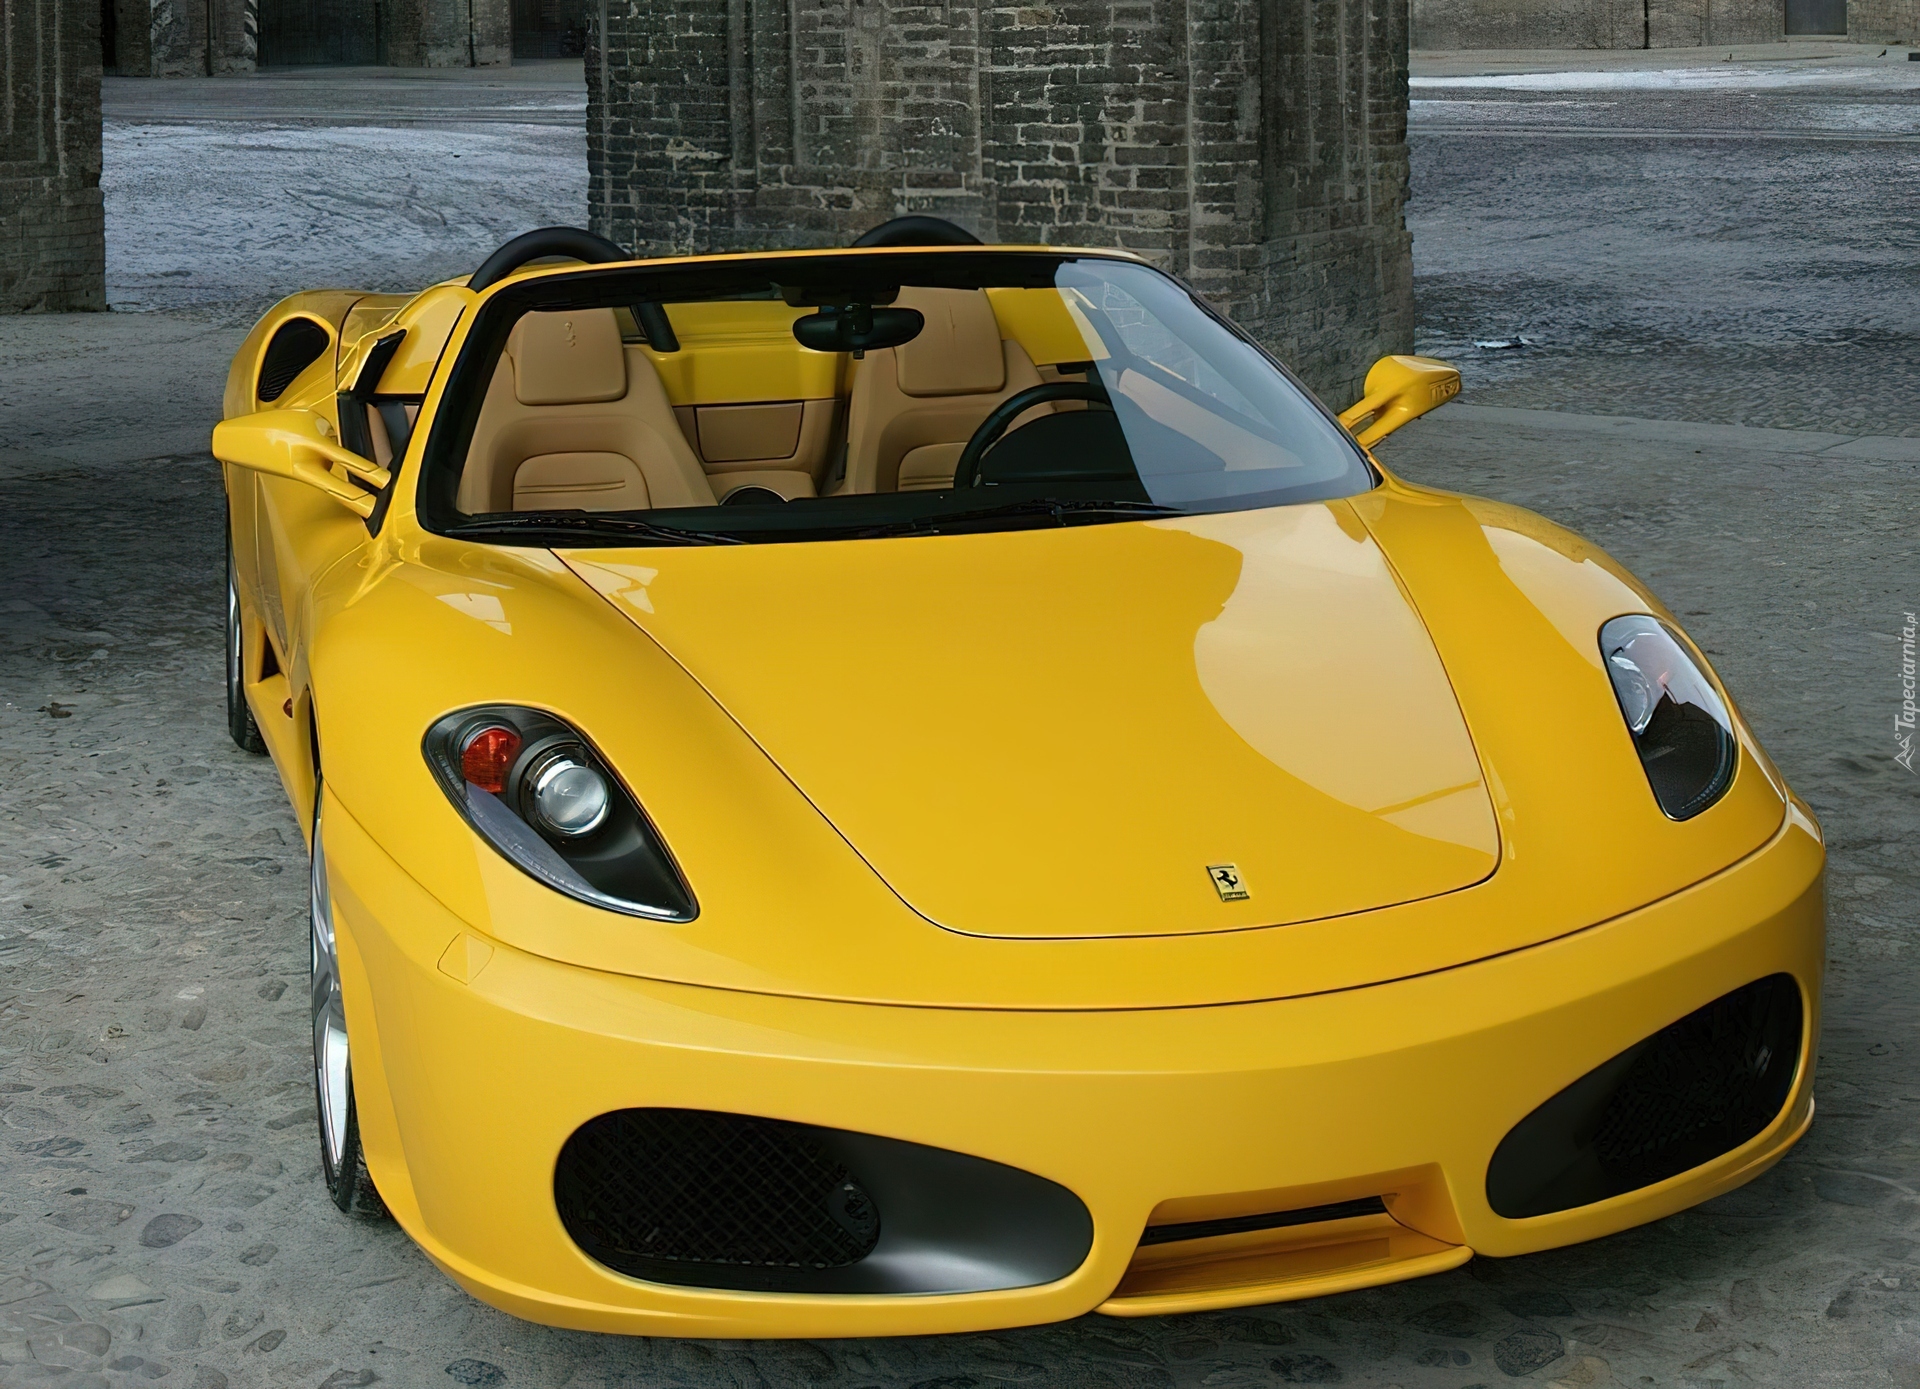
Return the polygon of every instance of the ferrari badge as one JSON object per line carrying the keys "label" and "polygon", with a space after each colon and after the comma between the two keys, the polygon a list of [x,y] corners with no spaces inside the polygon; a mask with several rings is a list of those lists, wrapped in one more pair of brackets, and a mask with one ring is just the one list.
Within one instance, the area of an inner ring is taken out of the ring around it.
{"label": "ferrari badge", "polygon": [[1207,870],[1211,880],[1222,901],[1229,902],[1248,900],[1250,893],[1236,865],[1230,864],[1209,865]]}

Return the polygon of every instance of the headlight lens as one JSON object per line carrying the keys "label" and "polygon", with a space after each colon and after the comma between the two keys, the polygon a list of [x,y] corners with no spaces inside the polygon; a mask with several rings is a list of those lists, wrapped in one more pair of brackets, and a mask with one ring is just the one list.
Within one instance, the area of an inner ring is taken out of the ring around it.
{"label": "headlight lens", "polygon": [[1714,804],[1731,784],[1738,756],[1730,715],[1715,688],[1675,635],[1651,615],[1635,614],[1614,618],[1601,627],[1600,646],[1608,673],[1658,805],[1671,820],[1686,820]]}
{"label": "headlight lens", "polygon": [[536,826],[553,835],[574,840],[591,834],[607,820],[612,797],[605,777],[594,768],[563,752],[549,756],[541,766],[528,773],[527,804]]}
{"label": "headlight lens", "polygon": [[437,721],[426,734],[423,751],[439,783],[468,823],[510,862],[549,887],[592,905],[657,920],[691,921],[698,907],[668,850],[647,816],[578,731],[548,714],[514,706],[489,706],[456,712]]}

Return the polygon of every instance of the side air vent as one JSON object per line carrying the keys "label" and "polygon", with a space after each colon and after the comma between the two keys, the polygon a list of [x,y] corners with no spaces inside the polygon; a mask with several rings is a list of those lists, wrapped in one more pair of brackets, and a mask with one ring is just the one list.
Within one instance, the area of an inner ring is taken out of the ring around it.
{"label": "side air vent", "polygon": [[1091,1247],[1092,1221],[1079,1199],[1059,1185],[1017,1169],[951,1151],[858,1133],[721,1112],[656,1108],[619,1110],[590,1120],[569,1137],[555,1166],[554,1193],[561,1222],[584,1253],[612,1270],[658,1283],[757,1291],[848,1293],[967,1292],[1030,1286],[1059,1279],[1078,1267]]}
{"label": "side air vent", "polygon": [[297,317],[287,321],[273,335],[262,358],[256,390],[257,398],[264,403],[276,401],[299,374],[329,349],[332,339],[327,330],[315,320]]}
{"label": "side air vent", "polygon": [[1662,1181],[1739,1147],[1761,1133],[1784,1107],[1797,1071],[1803,1024],[1800,989],[1791,976],[1778,973],[1726,994],[1624,1051],[1548,1100],[1509,1132],[1496,1150],[1488,1169],[1487,1194],[1492,1210],[1508,1219],[1536,1216],[1585,1205]]}

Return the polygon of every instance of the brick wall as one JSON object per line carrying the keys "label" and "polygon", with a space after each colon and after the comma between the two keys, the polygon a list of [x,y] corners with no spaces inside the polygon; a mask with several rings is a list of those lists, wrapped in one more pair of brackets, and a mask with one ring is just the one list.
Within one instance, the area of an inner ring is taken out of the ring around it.
{"label": "brick wall", "polygon": [[1640,0],[1412,0],[1413,47],[1425,50],[1566,48],[1576,49],[1637,49],[1645,46],[1649,7]]}
{"label": "brick wall", "polygon": [[0,10],[0,168],[0,313],[104,310],[104,231],[99,180],[101,158],[99,8],[64,0],[5,0]]}
{"label": "brick wall", "polygon": [[1407,14],[1404,0],[1032,0],[1029,4],[905,3],[901,0],[687,0],[670,7],[599,0],[590,10],[588,134],[592,225],[621,243],[663,252],[835,244],[905,211],[945,215],[989,240],[1130,247],[1183,276],[1262,336],[1337,405],[1356,397],[1366,367],[1383,352],[1409,350],[1412,337],[1410,242],[1404,226]]}
{"label": "brick wall", "polygon": [[[1413,47],[1425,50],[1470,49],[1544,49],[1559,48],[1626,49],[1705,46],[1780,41],[1784,36],[1785,0],[1412,0]],[[1913,3],[1917,0],[1869,0],[1873,3]]]}
{"label": "brick wall", "polygon": [[1920,45],[1920,0],[1848,0],[1848,35],[1852,42],[1913,45]]}
{"label": "brick wall", "polygon": [[1648,19],[1652,47],[1688,47],[1782,41],[1785,36],[1785,0],[1650,0]]}

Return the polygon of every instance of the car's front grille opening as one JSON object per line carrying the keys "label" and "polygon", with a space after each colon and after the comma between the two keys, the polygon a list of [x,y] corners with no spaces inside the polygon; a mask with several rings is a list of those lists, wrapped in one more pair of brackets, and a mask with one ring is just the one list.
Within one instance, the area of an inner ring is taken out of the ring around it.
{"label": "car's front grille opening", "polygon": [[810,1294],[911,1294],[979,1292],[1034,1286],[1062,1279],[1083,1263],[1093,1243],[1093,1222],[1083,1202],[1067,1188],[1030,1172],[947,1149],[871,1134],[733,1113],[661,1107],[603,1112],[581,1125],[563,1146],[554,1171],[554,1198],[562,1225],[583,1253],[616,1273],[677,1286]]}
{"label": "car's front grille opening", "polygon": [[1495,1152],[1486,1176],[1489,1205],[1502,1217],[1521,1218],[1573,1208],[1657,1183],[1741,1146],[1764,1131],[1786,1105],[1797,1071],[1803,1028],[1801,993],[1793,977],[1778,973],[1737,989],[1698,1009],[1604,1063],[1550,1099],[1512,1129]]}
{"label": "car's front grille opening", "polygon": [[1146,1227],[1139,1242],[1143,1247],[1369,1216],[1388,1214],[1386,1207],[1379,1195],[1313,1207],[1217,1219]]}
{"label": "car's front grille opening", "polygon": [[1422,1211],[1443,1227],[1450,1224],[1444,1180],[1437,1166],[1353,1179],[1344,1189],[1382,1193],[1309,1206],[1299,1203],[1333,1194],[1324,1186],[1181,1198],[1158,1207],[1174,1215],[1259,1204],[1279,1207],[1246,1214],[1148,1225],[1116,1290],[1097,1310],[1117,1316],[1159,1315],[1284,1301],[1355,1289],[1458,1266],[1471,1252],[1400,1223],[1386,1205]]}
{"label": "car's front grille opening", "polygon": [[806,1126],[728,1113],[677,1109],[628,1109],[602,1115],[577,1129],[563,1149],[556,1171],[555,1194],[561,1220],[577,1244],[598,1261],[622,1272],[647,1277],[661,1262],[820,1270],[849,1266],[870,1254],[880,1235],[880,1213],[855,1174],[824,1153]]}

